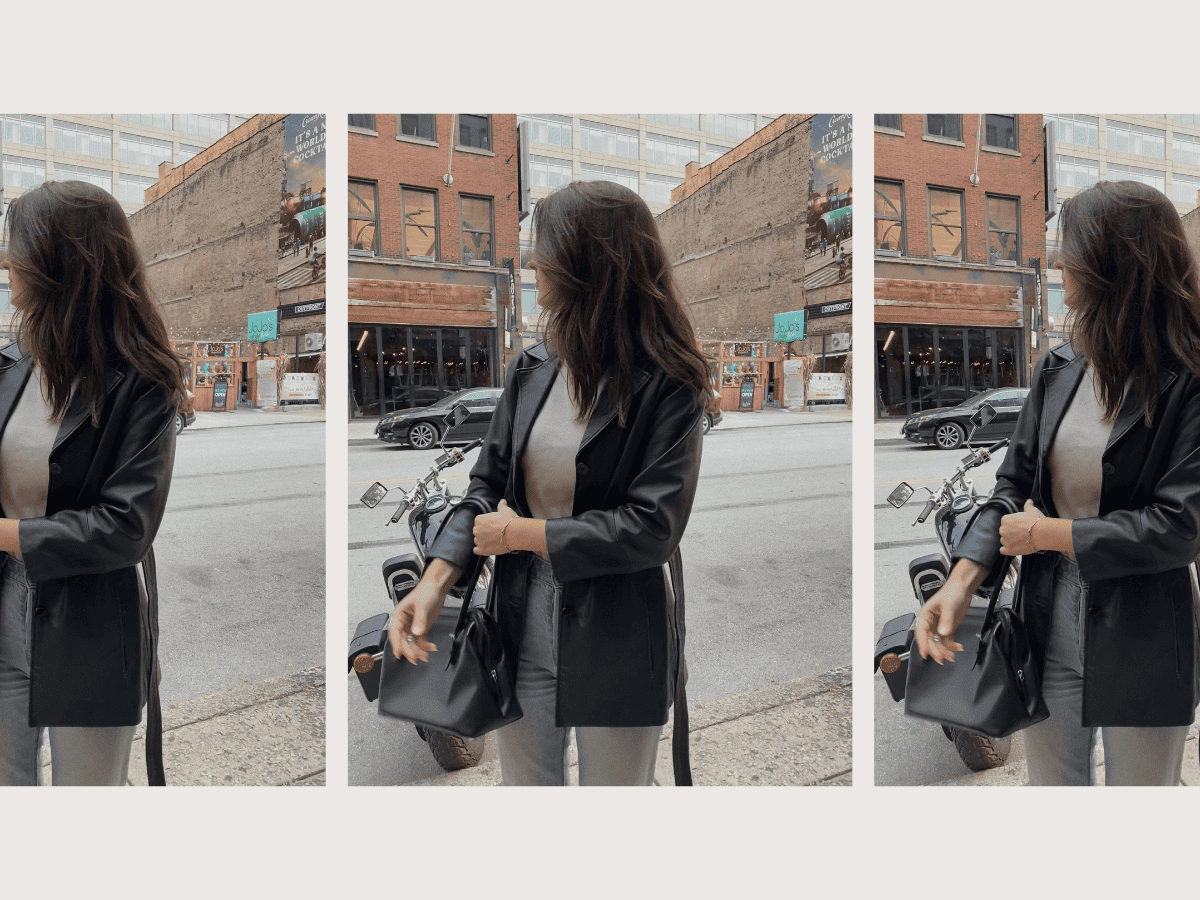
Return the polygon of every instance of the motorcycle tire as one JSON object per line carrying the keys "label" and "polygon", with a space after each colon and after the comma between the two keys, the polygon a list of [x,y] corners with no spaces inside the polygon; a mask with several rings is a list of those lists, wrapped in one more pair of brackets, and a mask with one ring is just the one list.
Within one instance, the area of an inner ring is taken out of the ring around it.
{"label": "motorcycle tire", "polygon": [[414,725],[415,731],[422,741],[427,742],[429,738],[429,732],[422,726],[418,725]]}
{"label": "motorcycle tire", "polygon": [[472,767],[478,764],[483,755],[486,736],[473,739],[467,739],[436,731],[427,731],[426,741],[431,753],[443,770],[450,772]]}
{"label": "motorcycle tire", "polygon": [[954,743],[961,760],[972,771],[979,772],[1003,766],[1008,759],[1011,747],[1011,736],[998,739],[994,739],[964,731],[954,731]]}

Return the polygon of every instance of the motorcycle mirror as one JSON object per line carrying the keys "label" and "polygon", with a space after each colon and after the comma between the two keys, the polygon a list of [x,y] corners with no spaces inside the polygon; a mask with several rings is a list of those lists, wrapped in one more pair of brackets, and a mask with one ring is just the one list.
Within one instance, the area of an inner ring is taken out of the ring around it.
{"label": "motorcycle mirror", "polygon": [[388,492],[388,488],[376,481],[361,497],[360,501],[369,508],[373,509],[381,502]]}
{"label": "motorcycle mirror", "polygon": [[887,497],[887,502],[895,508],[899,508],[903,507],[915,492],[913,488],[905,482],[901,482]]}
{"label": "motorcycle mirror", "polygon": [[451,429],[458,427],[464,424],[470,416],[471,412],[469,407],[462,403],[457,403],[444,418],[443,422]]}
{"label": "motorcycle mirror", "polygon": [[996,417],[997,413],[996,409],[989,403],[985,403],[971,418],[971,422],[974,428],[982,427],[986,425]]}

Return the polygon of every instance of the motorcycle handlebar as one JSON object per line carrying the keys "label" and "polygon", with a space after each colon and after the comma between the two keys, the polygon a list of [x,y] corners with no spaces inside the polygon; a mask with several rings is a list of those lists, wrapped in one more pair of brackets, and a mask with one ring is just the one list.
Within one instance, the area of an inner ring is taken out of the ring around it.
{"label": "motorcycle handlebar", "polygon": [[481,446],[484,441],[481,439],[477,439],[461,449],[462,456],[464,456]]}
{"label": "motorcycle handlebar", "polygon": [[931,497],[926,503],[922,511],[917,520],[917,523],[924,523],[935,506],[935,500]]}
{"label": "motorcycle handlebar", "polygon": [[987,456],[990,456],[1002,449],[1009,443],[1008,439],[1002,439],[986,449]]}
{"label": "motorcycle handlebar", "polygon": [[398,506],[396,510],[393,514],[388,524],[393,524],[399,521],[400,519],[410,507],[410,502],[406,497]]}

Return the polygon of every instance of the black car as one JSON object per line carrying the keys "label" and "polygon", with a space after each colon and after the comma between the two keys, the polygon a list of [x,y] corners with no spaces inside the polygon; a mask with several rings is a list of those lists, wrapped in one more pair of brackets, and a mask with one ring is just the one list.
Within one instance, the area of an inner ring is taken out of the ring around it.
{"label": "black car", "polygon": [[471,410],[471,415],[465,423],[454,429],[447,437],[448,442],[467,442],[486,436],[502,390],[501,388],[475,388],[452,393],[429,406],[384,414],[374,431],[383,442],[406,443],[416,449],[426,449],[436,445],[443,437],[445,426],[443,419],[454,405],[461,402]]}
{"label": "black car", "polygon": [[971,431],[970,417],[985,403],[991,404],[997,414],[989,424],[978,429],[971,437],[971,443],[989,443],[1013,436],[1018,416],[1029,393],[1029,388],[999,388],[976,394],[957,406],[927,410],[908,417],[902,428],[902,435],[907,441],[932,443],[943,449],[955,449],[963,445]]}

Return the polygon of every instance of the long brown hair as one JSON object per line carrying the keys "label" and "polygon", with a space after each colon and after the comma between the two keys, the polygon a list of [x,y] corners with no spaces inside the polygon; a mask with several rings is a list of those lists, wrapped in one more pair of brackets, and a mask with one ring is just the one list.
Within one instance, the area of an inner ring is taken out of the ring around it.
{"label": "long brown hair", "polygon": [[1200,290],[1195,263],[1175,207],[1161,192],[1138,181],[1100,182],[1066,201],[1060,213],[1059,238],[1062,247],[1059,263],[1073,284],[1068,320],[1072,343],[1092,364],[1101,403],[1108,418],[1117,416],[1127,382],[1133,399],[1146,410],[1147,425],[1152,421],[1158,394],[1158,365],[1177,361],[1200,378]]}
{"label": "long brown hair", "polygon": [[673,280],[671,268],[652,214],[640,196],[627,188],[611,182],[573,182],[538,201],[534,211],[535,263],[542,278],[543,297],[539,299],[546,316],[545,335],[572,378],[576,403],[585,415],[594,411],[603,380],[611,402],[618,408],[618,422],[624,426],[633,390],[633,368],[638,365],[654,365],[695,392],[697,407],[711,408],[715,402],[707,362],[697,348],[694,332]]}
{"label": "long brown hair", "polygon": [[48,182],[11,201],[7,218],[9,248],[5,262],[18,277],[18,291],[14,291],[17,341],[41,370],[49,406],[55,419],[65,416],[75,382],[82,401],[90,409],[93,423],[98,425],[105,398],[105,360],[121,359],[148,380],[165,388],[173,405],[182,401],[185,390],[182,362],[172,349],[165,324],[151,296],[145,270],[124,211],[112,195],[89,182]]}

